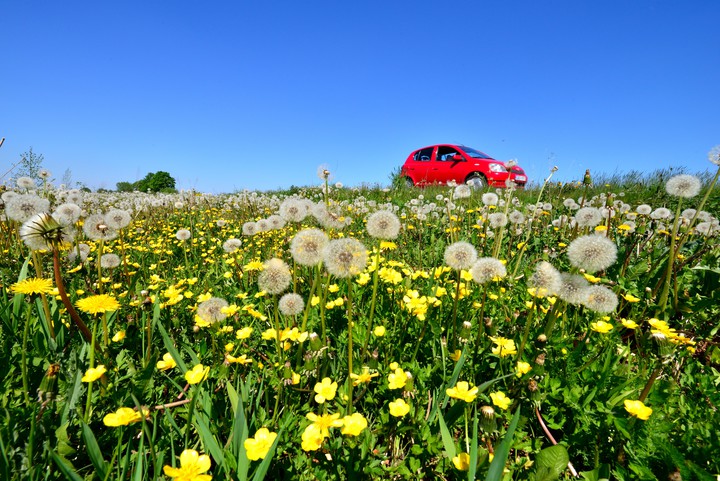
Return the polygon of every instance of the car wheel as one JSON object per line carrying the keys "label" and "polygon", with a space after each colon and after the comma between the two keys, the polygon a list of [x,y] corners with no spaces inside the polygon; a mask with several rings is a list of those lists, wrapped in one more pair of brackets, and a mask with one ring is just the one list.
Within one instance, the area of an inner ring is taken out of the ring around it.
{"label": "car wheel", "polygon": [[408,187],[414,187],[414,184],[411,178],[409,177],[405,177],[405,185]]}
{"label": "car wheel", "polygon": [[473,173],[466,179],[465,183],[469,186],[475,189],[480,189],[484,188],[487,184],[485,178],[481,174],[477,173]]}

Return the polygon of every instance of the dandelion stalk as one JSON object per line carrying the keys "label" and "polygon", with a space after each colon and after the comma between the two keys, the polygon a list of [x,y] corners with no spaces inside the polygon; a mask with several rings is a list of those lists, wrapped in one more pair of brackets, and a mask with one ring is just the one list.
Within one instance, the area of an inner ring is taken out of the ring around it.
{"label": "dandelion stalk", "polygon": [[32,310],[32,304],[28,304],[26,311],[26,316],[23,334],[23,340],[21,356],[21,368],[24,398],[26,405],[30,406],[28,373],[27,358],[27,347]]}
{"label": "dandelion stalk", "polygon": [[348,335],[348,390],[347,411],[346,415],[351,415],[353,412],[353,384],[351,375],[353,372],[353,332],[352,309],[352,289],[353,287],[352,278],[348,278],[347,281],[348,290],[347,309]]}
{"label": "dandelion stalk", "polygon": [[679,226],[680,216],[680,211],[682,204],[682,199],[679,199],[675,215],[671,236],[668,258],[668,262],[664,280],[663,287],[658,304],[659,306],[659,312],[664,312],[666,307],[672,282],[673,269],[677,254],[676,243],[676,238]]}
{"label": "dandelion stalk", "polygon": [[[53,323],[50,312],[49,307],[48,301],[45,293],[40,293],[43,310],[46,318],[46,322],[51,338],[55,340],[55,332]],[[43,275],[39,257],[36,251],[32,251],[33,262],[36,272],[37,278],[43,278]]]}
{"label": "dandelion stalk", "polygon": [[[530,220],[528,229],[524,240],[522,246],[517,254],[517,260],[511,276],[514,278],[517,274],[524,254],[526,249],[527,243],[532,233],[533,224],[537,215],[538,209],[536,208],[533,212],[533,214]],[[553,175],[558,169],[558,167],[554,166],[551,170],[549,175],[544,181],[537,198],[536,205],[540,202],[544,191],[546,187]]]}
{"label": "dandelion stalk", "polygon": [[517,358],[518,360],[522,360],[522,355],[528,339],[531,326],[532,326],[538,306],[536,301],[534,299],[533,305],[528,314],[527,317],[520,345],[518,349]]}
{"label": "dandelion stalk", "polygon": [[57,248],[53,248],[53,261],[55,281],[58,292],[61,298],[62,302],[71,318],[82,334],[87,342],[92,344],[94,351],[94,344],[92,334],[75,309],[69,299],[63,282],[60,270],[59,253]]}
{"label": "dandelion stalk", "polygon": [[375,254],[373,277],[373,286],[370,309],[367,327],[367,332],[362,349],[362,356],[363,360],[367,354],[367,350],[372,332],[377,297],[377,293],[379,278],[378,269],[379,271],[380,255],[380,249],[378,248]]}

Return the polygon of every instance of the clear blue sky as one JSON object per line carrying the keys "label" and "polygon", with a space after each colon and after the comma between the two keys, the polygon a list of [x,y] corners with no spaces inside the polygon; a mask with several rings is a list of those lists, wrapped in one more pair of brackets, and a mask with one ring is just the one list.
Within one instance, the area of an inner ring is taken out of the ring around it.
{"label": "clear blue sky", "polygon": [[387,184],[389,175],[416,148],[442,142],[467,144],[502,160],[516,157],[534,181],[542,180],[552,165],[559,165],[558,180],[580,179],[585,169],[608,172],[678,166],[697,173],[711,167],[705,153],[720,141],[720,0],[652,0],[284,1],[8,1],[0,8],[0,137],[7,137],[0,153],[1,174],[29,148],[45,156],[45,165],[59,181],[69,168],[75,181],[114,190],[116,182],[136,180],[161,169],[176,177],[178,188],[220,193],[243,189],[270,189],[317,184],[317,165],[328,164],[336,180],[350,186],[365,182]]}

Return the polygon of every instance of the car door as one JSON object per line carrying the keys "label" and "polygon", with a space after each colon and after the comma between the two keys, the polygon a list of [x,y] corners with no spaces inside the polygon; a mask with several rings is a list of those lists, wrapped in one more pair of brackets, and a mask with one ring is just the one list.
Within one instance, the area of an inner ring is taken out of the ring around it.
{"label": "car door", "polygon": [[[436,150],[436,155],[434,168],[433,172],[436,179],[435,182],[443,184],[453,181],[459,184],[464,182],[467,163],[460,152],[454,146],[438,146]],[[457,160],[454,156],[460,155],[463,160]]]}
{"label": "car door", "polygon": [[412,159],[406,166],[409,174],[417,185],[425,185],[433,182],[431,173],[433,164],[434,147],[427,147],[416,151],[413,155]]}

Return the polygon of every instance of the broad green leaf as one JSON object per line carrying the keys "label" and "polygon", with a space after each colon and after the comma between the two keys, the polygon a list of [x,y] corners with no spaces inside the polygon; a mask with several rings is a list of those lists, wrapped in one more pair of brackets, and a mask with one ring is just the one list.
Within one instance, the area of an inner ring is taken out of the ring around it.
{"label": "broad green leaf", "polygon": [[536,466],[535,481],[553,481],[559,478],[560,476],[567,467],[569,461],[569,457],[566,448],[562,445],[558,444],[541,450],[536,457],[535,462]]}

